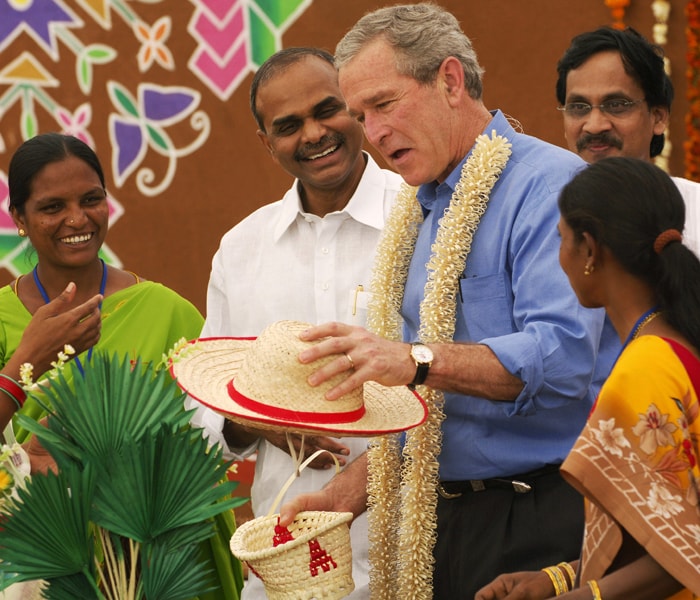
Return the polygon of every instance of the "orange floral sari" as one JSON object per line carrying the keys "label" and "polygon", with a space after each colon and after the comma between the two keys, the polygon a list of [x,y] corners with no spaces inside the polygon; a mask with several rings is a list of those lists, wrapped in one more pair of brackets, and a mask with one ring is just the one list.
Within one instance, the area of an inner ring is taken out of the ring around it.
{"label": "orange floral sari", "polygon": [[603,387],[588,422],[562,467],[562,473],[586,498],[586,528],[581,559],[580,580],[598,579],[604,575],[621,548],[623,528],[668,572],[686,587],[685,591],[675,595],[674,599],[700,597],[700,468],[699,462],[700,428],[700,363],[686,348],[672,341],[653,336],[643,336],[628,344]]}

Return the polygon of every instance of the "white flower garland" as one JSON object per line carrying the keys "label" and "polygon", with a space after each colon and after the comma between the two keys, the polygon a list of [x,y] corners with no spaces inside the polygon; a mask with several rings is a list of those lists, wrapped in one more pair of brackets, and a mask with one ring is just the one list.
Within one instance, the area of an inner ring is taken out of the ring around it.
{"label": "white flower garland", "polygon": [[[653,0],[651,4],[652,10],[655,20],[653,27],[653,42],[662,48],[667,44],[668,24],[671,7],[671,3],[667,0]],[[670,123],[666,129],[664,146],[660,154],[653,158],[653,162],[658,166],[668,173],[669,171],[669,162],[672,150],[672,144],[670,140]],[[666,72],[670,77],[671,71],[671,67],[670,58],[664,54],[664,67]]]}
{"label": "white flower garland", "polygon": [[[408,432],[401,462],[397,436],[384,436],[373,441],[368,452],[368,480],[370,535],[370,590],[372,599],[409,598],[432,599],[433,549],[436,537],[437,515],[438,456],[441,448],[441,423],[444,418],[442,392],[421,385],[420,391],[428,406],[429,414],[425,424]],[[425,343],[447,343],[453,340],[456,321],[456,301],[460,276],[464,271],[468,254],[481,217],[485,213],[490,193],[510,157],[510,143],[494,131],[491,138],[485,135],[478,136],[471,155],[462,168],[461,176],[439,228],[428,265],[428,278],[420,308],[419,338]],[[380,240],[373,275],[368,328],[388,339],[401,340],[401,319],[399,313],[410,262],[422,217],[421,209],[416,199],[416,188],[403,186]]]}
{"label": "white flower garland", "polygon": [[[400,308],[409,265],[418,233],[418,226],[423,220],[422,210],[416,198],[417,188],[403,184],[383,230],[379,243],[370,288],[373,292],[370,298],[368,309],[368,328],[382,337],[393,340],[402,340],[402,323]],[[400,504],[398,491],[401,484],[401,467],[399,437],[394,435],[371,438],[367,455],[368,461],[368,511],[370,551],[370,598],[383,600],[393,597],[397,590],[392,587],[397,579],[398,519]]]}

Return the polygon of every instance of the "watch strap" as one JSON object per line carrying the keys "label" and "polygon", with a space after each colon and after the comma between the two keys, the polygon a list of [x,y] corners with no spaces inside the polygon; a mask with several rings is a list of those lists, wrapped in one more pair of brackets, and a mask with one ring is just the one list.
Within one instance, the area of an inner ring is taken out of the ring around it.
{"label": "watch strap", "polygon": [[417,363],[416,368],[416,372],[413,380],[410,385],[412,387],[423,384],[427,377],[429,371],[430,365],[429,363]]}
{"label": "watch strap", "polygon": [[[430,362],[420,362],[414,358],[416,366],[416,372],[414,378],[408,387],[413,390],[415,386],[423,384],[427,378],[428,374],[431,364]],[[424,345],[419,342],[414,342],[411,346]]]}

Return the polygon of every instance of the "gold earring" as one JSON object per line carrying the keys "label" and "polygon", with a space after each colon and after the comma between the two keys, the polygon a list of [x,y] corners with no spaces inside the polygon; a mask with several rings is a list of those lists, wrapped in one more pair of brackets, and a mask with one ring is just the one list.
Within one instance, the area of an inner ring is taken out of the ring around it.
{"label": "gold earring", "polygon": [[19,228],[18,231],[18,235],[21,237],[26,237],[27,235],[26,231],[22,228]]}
{"label": "gold earring", "polygon": [[586,264],[584,270],[584,275],[589,276],[587,275],[591,275],[594,272],[595,268],[596,267],[592,264]]}

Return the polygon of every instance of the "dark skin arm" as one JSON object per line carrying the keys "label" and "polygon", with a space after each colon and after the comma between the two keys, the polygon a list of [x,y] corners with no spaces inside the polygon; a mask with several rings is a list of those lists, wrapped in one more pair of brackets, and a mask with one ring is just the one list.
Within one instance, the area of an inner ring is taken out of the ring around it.
{"label": "dark skin arm", "polygon": [[341,467],[346,464],[346,457],[349,453],[349,449],[334,438],[323,436],[302,435],[297,433],[285,433],[266,429],[252,428],[226,419],[224,425],[223,432],[226,442],[230,448],[243,448],[249,446],[262,437],[278,448],[290,455],[289,440],[292,442],[297,456],[303,449],[304,459],[308,457],[318,450],[327,450],[314,459],[308,466],[315,469],[327,469],[335,467],[335,462],[329,452],[336,456]]}
{"label": "dark skin arm", "polygon": [[333,477],[320,491],[299,495],[280,507],[280,525],[284,527],[288,526],[299,512],[306,511],[321,511],[352,512],[354,519],[366,510],[368,497],[366,489],[368,466],[366,453],[363,453],[346,468]]}
{"label": "dark skin arm", "polygon": [[[656,600],[669,597],[681,590],[683,586],[676,580],[645,551],[642,555],[598,580],[601,596],[606,600],[624,600],[632,598],[636,600]],[[528,571],[501,575],[476,593],[475,600],[540,600],[555,597],[554,588],[547,574],[541,571]],[[590,600],[593,594],[586,582],[582,582],[581,586],[557,597],[563,600]],[[631,537],[629,543],[639,547]],[[576,570],[578,564],[572,563]]]}
{"label": "dark skin arm", "polygon": [[[548,575],[542,571],[523,571],[504,574],[499,576],[486,586],[479,590],[475,596],[475,600],[500,600],[504,599],[515,600],[541,600],[554,597],[556,592]],[[590,592],[587,600],[590,598]]]}

